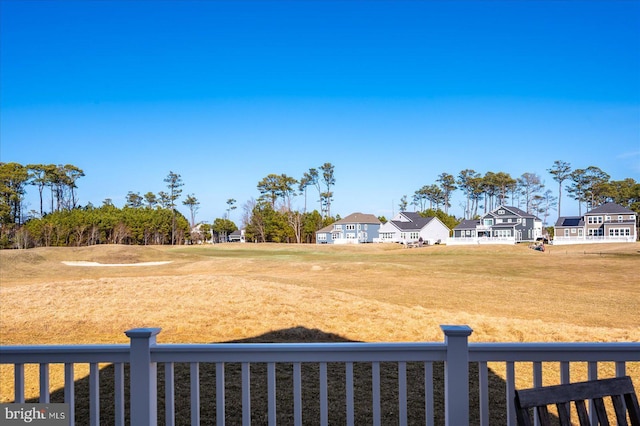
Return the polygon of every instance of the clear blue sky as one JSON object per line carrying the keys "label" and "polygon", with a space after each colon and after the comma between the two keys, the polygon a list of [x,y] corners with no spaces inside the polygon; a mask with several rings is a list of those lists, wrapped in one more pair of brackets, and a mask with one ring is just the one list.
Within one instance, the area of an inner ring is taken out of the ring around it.
{"label": "clear blue sky", "polygon": [[[558,187],[546,170],[558,159],[570,162],[575,169],[596,165],[616,179],[640,178],[640,1],[152,1],[0,0],[0,162],[74,164],[87,174],[78,181],[80,203],[99,205],[108,197],[121,207],[128,192],[163,192],[168,171],[179,173],[184,181],[183,194],[193,193],[201,202],[198,220],[210,221],[224,214],[227,198],[236,198],[239,207],[230,217],[238,223],[243,203],[259,196],[256,183],[271,172],[299,178],[310,168],[329,162],[335,165],[336,186],[332,213],[344,216],[356,211],[390,217],[402,195],[410,196],[444,171],[455,175],[467,167],[482,173],[504,171],[516,178],[525,172],[538,173],[555,192]],[[563,214],[577,214],[577,203],[564,198]],[[459,194],[450,212],[462,216]],[[309,206],[316,206],[317,195],[310,191]],[[30,209],[39,208],[33,196]]]}

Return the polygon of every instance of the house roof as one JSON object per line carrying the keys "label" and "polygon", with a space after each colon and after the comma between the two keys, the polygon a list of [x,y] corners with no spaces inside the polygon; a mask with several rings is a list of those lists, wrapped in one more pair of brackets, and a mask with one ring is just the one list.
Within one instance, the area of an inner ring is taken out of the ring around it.
{"label": "house roof", "polygon": [[454,229],[475,229],[478,224],[479,226],[480,222],[481,221],[477,220],[470,220],[466,219],[461,222],[461,223],[457,225]]}
{"label": "house roof", "polygon": [[331,233],[333,230],[333,224],[331,224],[325,227],[320,229],[321,230],[316,231],[316,233]]}
{"label": "house roof", "polygon": [[366,224],[381,224],[380,220],[376,216],[372,214],[365,214],[358,212],[349,215],[344,218],[333,223],[336,224],[355,223]]}
{"label": "house roof", "polygon": [[401,212],[400,214],[405,217],[408,221],[391,220],[389,222],[402,231],[415,231],[420,230],[426,226],[430,222],[435,218],[433,217],[421,217],[418,213],[414,212]]}
{"label": "house roof", "polygon": [[585,215],[600,214],[634,214],[635,212],[616,203],[608,202],[597,207],[586,213]]}
{"label": "house roof", "polygon": [[534,215],[520,209],[516,207],[512,206],[511,206],[502,205],[488,213],[494,216],[501,216],[496,213],[499,210],[504,209],[509,211],[517,216],[529,218],[532,218],[540,220],[537,216]]}
{"label": "house roof", "polygon": [[555,225],[557,227],[565,227],[580,226],[580,227],[584,226],[584,221],[582,217],[578,216],[571,216],[569,217],[559,217]]}

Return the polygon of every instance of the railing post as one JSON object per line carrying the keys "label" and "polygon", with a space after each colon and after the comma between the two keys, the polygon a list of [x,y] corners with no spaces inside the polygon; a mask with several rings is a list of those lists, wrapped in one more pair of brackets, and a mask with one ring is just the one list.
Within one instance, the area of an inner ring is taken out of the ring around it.
{"label": "railing post", "polygon": [[157,426],[157,364],[151,362],[151,347],[156,345],[156,335],[160,333],[161,328],[139,328],[126,331],[125,333],[130,339],[130,422],[132,425]]}
{"label": "railing post", "polygon": [[440,325],[445,335],[445,343],[447,347],[447,352],[444,370],[445,386],[445,426],[469,425],[469,361],[468,338],[471,334],[473,330],[468,326],[464,325]]}

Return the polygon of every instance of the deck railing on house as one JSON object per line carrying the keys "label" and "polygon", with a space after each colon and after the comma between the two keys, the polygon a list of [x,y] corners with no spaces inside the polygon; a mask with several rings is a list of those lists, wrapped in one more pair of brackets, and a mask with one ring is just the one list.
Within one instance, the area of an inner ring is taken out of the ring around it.
{"label": "deck railing on house", "polygon": [[[445,337],[443,343],[318,343],[252,344],[244,343],[222,344],[156,344],[156,337],[160,329],[137,329],[126,331],[131,345],[31,346],[0,346],[0,364],[14,364],[14,402],[25,402],[25,364],[39,364],[40,403],[50,403],[49,368],[51,364],[64,364],[64,401],[71,404],[71,424],[75,424],[73,410],[75,398],[74,364],[85,363],[90,365],[89,385],[90,425],[100,425],[100,400],[99,363],[109,363],[114,365],[114,400],[115,424],[154,425],[158,424],[158,363],[164,364],[164,425],[175,425],[175,384],[174,367],[177,363],[188,363],[190,372],[190,424],[198,425],[205,420],[200,418],[201,404],[212,403],[200,399],[200,366],[211,363],[215,366],[215,424],[225,425],[225,363],[240,364],[242,424],[251,425],[251,365],[266,364],[267,378],[267,412],[263,414],[267,424],[274,425],[277,421],[277,383],[276,365],[287,363],[293,368],[293,423],[303,425],[302,384],[302,365],[314,364],[319,366],[319,424],[329,424],[329,395],[331,391],[327,378],[327,364],[344,363],[346,424],[354,425],[354,363],[369,363],[371,367],[371,401],[373,425],[382,424],[380,363],[397,363],[397,424],[407,425],[407,363],[423,363],[424,381],[424,418],[427,425],[434,425],[434,363],[444,362],[444,418],[447,425],[469,425],[470,411],[470,366],[477,366],[479,425],[489,425],[489,363],[503,363],[506,372],[504,401],[507,425],[515,425],[516,419],[513,403],[516,379],[516,364],[529,363],[534,386],[542,386],[543,363],[558,363],[561,383],[570,383],[570,363],[587,362],[588,379],[597,379],[599,362],[614,362],[616,376],[626,375],[627,363],[640,361],[640,343],[468,343],[468,336],[473,332],[468,326],[441,326]],[[125,411],[125,367],[129,365],[130,412]]]}

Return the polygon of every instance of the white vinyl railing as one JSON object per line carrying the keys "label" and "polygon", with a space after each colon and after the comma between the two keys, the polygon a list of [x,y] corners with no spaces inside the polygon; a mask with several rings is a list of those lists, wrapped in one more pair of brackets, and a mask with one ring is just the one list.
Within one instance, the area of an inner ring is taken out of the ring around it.
{"label": "white vinyl railing", "polygon": [[[129,345],[38,346],[0,346],[0,364],[14,364],[14,402],[25,402],[25,364],[39,364],[40,402],[50,402],[49,365],[64,364],[64,401],[71,404],[71,425],[75,424],[73,410],[75,399],[74,364],[90,364],[89,385],[90,425],[100,425],[100,399],[99,364],[108,363],[114,366],[114,415],[116,425],[156,425],[158,421],[158,363],[164,364],[163,424],[174,425],[176,421],[174,365],[187,362],[190,373],[190,424],[198,426],[202,422],[224,425],[226,420],[225,363],[240,364],[242,425],[253,424],[251,404],[252,365],[266,364],[267,378],[267,411],[263,416],[269,426],[277,423],[277,364],[292,365],[293,385],[293,424],[303,425],[302,383],[304,379],[302,365],[314,364],[319,368],[319,419],[313,421],[324,425],[329,424],[329,396],[332,391],[327,378],[327,365],[335,363],[344,364],[345,424],[355,425],[355,390],[354,362],[371,364],[371,401],[373,425],[382,425],[381,400],[381,363],[397,363],[397,425],[408,425],[408,384],[407,363],[421,363],[424,374],[424,418],[427,425],[434,425],[434,362],[444,362],[444,413],[440,413],[447,425],[469,425],[470,405],[469,399],[470,365],[478,366],[478,380],[479,424],[489,426],[489,363],[504,363],[506,374],[505,404],[507,425],[516,425],[513,403],[516,379],[516,363],[530,363],[534,387],[542,384],[543,363],[559,363],[560,383],[570,383],[570,363],[587,362],[589,379],[598,378],[598,362],[614,362],[616,376],[625,375],[627,363],[640,361],[640,343],[467,343],[472,330],[466,326],[441,326],[445,336],[445,343],[306,343],[264,344],[244,343],[222,344],[156,344],[156,337],[160,330],[153,328],[128,330]],[[212,404],[200,397],[201,365],[215,365],[215,419],[200,419],[202,404]],[[130,412],[125,411],[125,364],[129,365]]]}

